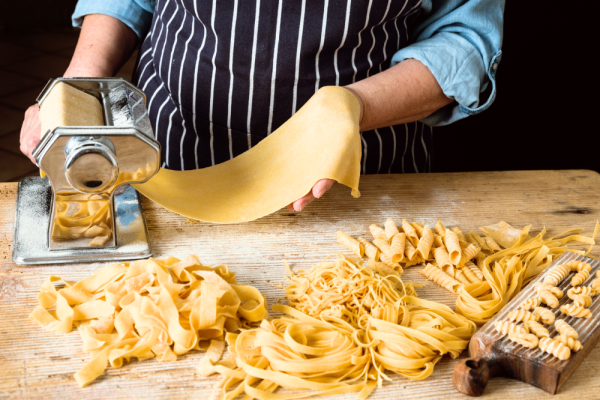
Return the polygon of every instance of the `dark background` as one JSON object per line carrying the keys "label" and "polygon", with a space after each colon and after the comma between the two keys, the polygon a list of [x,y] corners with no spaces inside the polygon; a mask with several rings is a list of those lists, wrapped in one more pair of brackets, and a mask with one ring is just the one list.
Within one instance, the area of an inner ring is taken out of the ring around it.
{"label": "dark background", "polygon": [[[547,169],[588,169],[600,171],[599,151],[596,145],[598,132],[595,122],[599,103],[595,96],[599,64],[596,55],[600,46],[597,42],[598,7],[596,2],[575,3],[554,0],[550,2],[509,0],[506,6],[503,55],[497,74],[498,92],[494,104],[486,111],[448,126],[434,128],[434,153],[432,167],[434,172]],[[0,32],[12,32],[25,29],[68,28],[76,0],[23,0],[19,1],[4,1],[0,8]]]}

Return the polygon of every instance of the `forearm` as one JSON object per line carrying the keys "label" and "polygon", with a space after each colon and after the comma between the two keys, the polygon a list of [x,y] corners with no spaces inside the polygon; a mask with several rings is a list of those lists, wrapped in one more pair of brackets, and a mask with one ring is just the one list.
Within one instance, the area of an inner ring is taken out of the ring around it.
{"label": "forearm", "polygon": [[70,64],[64,76],[69,77],[103,77],[114,76],[129,58],[135,49],[137,37],[133,30],[117,19],[103,14],[91,14],[85,16],[80,36]]}
{"label": "forearm", "polygon": [[446,97],[436,79],[426,66],[419,61],[412,59],[407,59],[383,72],[345,87],[356,95],[361,105],[360,131],[365,131],[378,128],[417,121],[431,114],[446,105],[452,102],[451,98]]}

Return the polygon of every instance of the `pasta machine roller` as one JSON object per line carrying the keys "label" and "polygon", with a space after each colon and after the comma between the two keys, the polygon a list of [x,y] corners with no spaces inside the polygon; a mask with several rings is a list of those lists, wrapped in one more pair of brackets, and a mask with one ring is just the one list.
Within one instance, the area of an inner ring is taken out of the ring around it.
{"label": "pasta machine roller", "polygon": [[[28,177],[19,182],[16,213],[13,259],[17,264],[44,264],[135,259],[151,256],[146,223],[139,195],[129,183],[144,183],[160,169],[160,145],[154,138],[146,107],[146,98],[143,92],[122,78],[58,78],[49,81],[37,99],[42,114],[45,100],[56,86],[62,83],[93,96],[99,101],[102,111],[103,126],[59,126],[44,132],[41,140],[34,150],[33,155],[45,177]],[[81,94],[68,88],[72,93]]]}

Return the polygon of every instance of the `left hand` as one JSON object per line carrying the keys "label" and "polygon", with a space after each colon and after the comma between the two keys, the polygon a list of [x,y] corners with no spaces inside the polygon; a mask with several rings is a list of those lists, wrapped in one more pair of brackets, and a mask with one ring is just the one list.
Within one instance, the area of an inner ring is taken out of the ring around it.
{"label": "left hand", "polygon": [[288,205],[287,208],[290,211],[302,211],[302,209],[316,198],[320,198],[332,186],[335,181],[331,179],[321,179],[314,185],[310,192],[301,198]]}

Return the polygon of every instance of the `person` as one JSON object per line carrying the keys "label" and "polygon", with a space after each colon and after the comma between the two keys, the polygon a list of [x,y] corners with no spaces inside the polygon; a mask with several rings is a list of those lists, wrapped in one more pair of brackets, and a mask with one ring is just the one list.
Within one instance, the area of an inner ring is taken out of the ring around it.
{"label": "person", "polygon": [[[65,77],[113,77],[141,42],[133,83],[146,92],[148,111],[156,138],[162,145],[162,167],[180,170],[203,168],[226,161],[242,153],[269,135],[294,114],[319,88],[330,85],[343,86],[355,95],[361,106],[360,126],[362,147],[361,174],[429,172],[431,168],[432,127],[448,124],[487,109],[497,96],[495,76],[501,58],[504,0],[281,0],[269,2],[262,0],[123,0],[79,0],[73,15],[74,26],[83,28]],[[41,135],[36,104],[27,110],[21,133],[21,149],[29,158]],[[287,209],[299,211],[330,188],[335,181],[325,179],[317,182],[308,194],[289,205]],[[490,94],[483,96],[488,85]]]}

